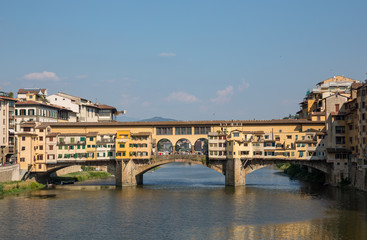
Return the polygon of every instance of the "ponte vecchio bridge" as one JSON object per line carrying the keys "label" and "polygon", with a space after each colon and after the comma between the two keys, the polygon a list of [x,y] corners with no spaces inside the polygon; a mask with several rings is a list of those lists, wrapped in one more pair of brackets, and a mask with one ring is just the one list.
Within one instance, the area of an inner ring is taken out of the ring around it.
{"label": "ponte vecchio bridge", "polygon": [[144,173],[157,166],[173,162],[187,162],[203,165],[213,169],[225,175],[226,185],[236,186],[245,184],[245,176],[249,173],[267,165],[286,162],[304,165],[324,172],[328,175],[332,166],[326,160],[324,131],[325,123],[320,121],[296,120],[279,120],[257,121],[183,121],[161,122],[119,122],[97,123],[44,123],[37,125],[31,122],[23,123],[18,134],[18,159],[20,163],[20,167],[38,176],[44,176],[65,167],[75,165],[110,166],[115,167],[116,185],[120,186],[142,184]]}

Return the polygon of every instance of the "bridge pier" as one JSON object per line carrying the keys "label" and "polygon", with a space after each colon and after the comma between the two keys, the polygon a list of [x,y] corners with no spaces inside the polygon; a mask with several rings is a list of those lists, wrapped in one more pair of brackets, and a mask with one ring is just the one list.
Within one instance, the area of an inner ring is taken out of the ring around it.
{"label": "bridge pier", "polygon": [[245,176],[247,175],[246,174],[243,168],[241,160],[238,158],[234,158],[232,159],[228,159],[226,163],[225,180],[225,185],[230,186],[240,186],[245,185],[246,181]]}
{"label": "bridge pier", "polygon": [[137,167],[133,160],[129,159],[130,160],[121,160],[117,159],[116,162],[116,170],[115,174],[116,186],[131,186],[143,184],[143,174],[137,174]]}

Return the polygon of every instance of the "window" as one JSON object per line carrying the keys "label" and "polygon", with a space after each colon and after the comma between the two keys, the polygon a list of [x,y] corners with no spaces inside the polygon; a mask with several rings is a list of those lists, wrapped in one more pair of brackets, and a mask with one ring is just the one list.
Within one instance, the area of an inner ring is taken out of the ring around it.
{"label": "window", "polygon": [[22,151],[25,151],[25,146],[23,146],[22,149]]}
{"label": "window", "polygon": [[49,137],[49,141],[52,142],[53,142],[53,137]]}
{"label": "window", "polygon": [[172,132],[172,127],[157,127],[156,130],[156,134],[159,135],[172,135],[173,131]]}
{"label": "window", "polygon": [[94,140],[94,137],[90,137],[89,140],[92,141]]}
{"label": "window", "polygon": [[80,137],[80,141],[85,141],[85,137]]}
{"label": "window", "polygon": [[125,148],[125,144],[120,144],[120,148]]}
{"label": "window", "polygon": [[53,150],[53,145],[49,145],[49,150]]}
{"label": "window", "polygon": [[25,141],[25,137],[23,135],[22,140],[23,141]]}
{"label": "window", "polygon": [[175,127],[175,134],[178,135],[191,135],[192,133],[192,127]]}
{"label": "window", "polygon": [[41,135],[39,138],[40,141],[43,141],[43,137]]}
{"label": "window", "polygon": [[39,148],[39,150],[43,150],[43,145],[40,145]]}
{"label": "window", "polygon": [[205,135],[209,133],[211,131],[211,127],[205,126],[203,127],[195,127],[194,132],[194,134],[201,134]]}
{"label": "window", "polygon": [[58,146],[58,149],[61,150],[62,150],[62,146]]}
{"label": "window", "polygon": [[72,143],[76,142],[75,141],[75,138],[71,138],[70,141]]}
{"label": "window", "polygon": [[339,110],[339,106],[340,108],[339,104],[335,104],[335,111],[338,112]]}
{"label": "window", "polygon": [[233,137],[239,137],[239,132],[234,132],[233,135]]}
{"label": "window", "polygon": [[345,132],[345,127],[343,126],[336,126],[335,129],[336,133],[339,134],[344,134]]}
{"label": "window", "polygon": [[58,154],[58,157],[59,159],[62,158],[62,154]]}
{"label": "window", "polygon": [[343,137],[337,136],[336,139],[336,144],[345,144],[345,137]]}

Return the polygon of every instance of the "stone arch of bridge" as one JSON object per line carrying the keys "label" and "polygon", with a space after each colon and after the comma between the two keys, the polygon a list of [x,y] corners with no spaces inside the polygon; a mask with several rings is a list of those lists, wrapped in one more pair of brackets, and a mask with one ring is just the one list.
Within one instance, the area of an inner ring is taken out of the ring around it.
{"label": "stone arch of bridge", "polygon": [[199,140],[198,138],[194,144],[194,150],[196,153],[200,153],[204,155],[206,155],[208,152],[208,139],[204,138],[199,138]]}
{"label": "stone arch of bridge", "polygon": [[178,163],[178,162],[182,163],[186,163],[195,164],[207,167],[214,170],[219,173],[222,174],[224,174],[223,169],[221,166],[219,166],[211,164],[206,164],[206,162],[204,161],[199,161],[187,159],[166,159],[168,160],[164,160],[153,163],[149,165],[143,166],[140,167],[136,173],[136,175],[142,175],[147,172],[155,168],[166,164],[173,163]]}
{"label": "stone arch of bridge", "polygon": [[160,139],[157,143],[157,152],[166,153],[172,153],[173,151],[173,146],[172,141],[171,141],[167,138],[164,138]]}
{"label": "stone arch of bridge", "polygon": [[259,169],[273,165],[280,163],[286,163],[295,164],[310,168],[325,173],[323,174],[328,174],[328,169],[324,161],[302,161],[276,160],[272,160],[254,161],[246,162],[246,160],[241,160],[242,169],[245,171],[245,175],[246,175],[255,171]]}
{"label": "stone arch of bridge", "polygon": [[187,139],[191,144],[195,144],[199,139],[206,139],[206,141],[208,140],[208,136],[203,134],[198,134],[196,135],[156,135],[155,138],[156,145],[157,151],[158,153],[158,143],[164,139],[165,139],[169,140],[172,144],[173,148],[174,147],[176,146],[174,144],[181,139]]}
{"label": "stone arch of bridge", "polygon": [[192,152],[192,144],[189,140],[185,138],[182,138],[178,140],[175,144],[175,153],[187,153]]}

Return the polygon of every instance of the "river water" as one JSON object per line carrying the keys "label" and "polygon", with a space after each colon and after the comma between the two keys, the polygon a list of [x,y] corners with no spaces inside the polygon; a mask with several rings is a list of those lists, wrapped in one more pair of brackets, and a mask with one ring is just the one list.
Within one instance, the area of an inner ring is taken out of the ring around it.
{"label": "river water", "polygon": [[20,194],[16,196],[7,196],[0,200],[0,239],[282,239],[363,240],[367,239],[367,193],[308,184],[290,180],[273,167],[264,168],[249,174],[246,179],[247,186],[233,188],[224,186],[224,177],[211,169],[198,165],[168,164],[153,172],[149,172],[144,175],[144,186],[134,187],[114,188],[114,179],[83,182],[75,185],[59,186],[54,189],[43,190]]}

